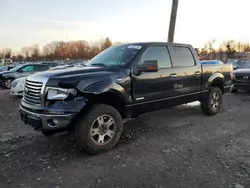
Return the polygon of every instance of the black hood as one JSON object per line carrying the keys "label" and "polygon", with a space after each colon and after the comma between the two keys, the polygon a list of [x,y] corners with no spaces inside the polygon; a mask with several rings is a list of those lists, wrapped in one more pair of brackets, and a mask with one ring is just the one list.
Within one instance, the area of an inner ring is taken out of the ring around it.
{"label": "black hood", "polygon": [[250,69],[238,69],[234,71],[234,74],[237,75],[250,75]]}
{"label": "black hood", "polygon": [[50,70],[34,74],[31,75],[27,77],[27,80],[39,80],[39,78],[42,78],[49,81],[45,82],[47,86],[55,86],[64,87],[68,88],[83,87],[83,85],[89,85],[95,83],[107,81],[111,81],[111,82],[117,78],[122,78],[127,77],[128,73],[126,69],[116,68],[94,67],[74,67],[65,69],[57,70]]}
{"label": "black hood", "polygon": [[107,71],[107,69],[102,67],[73,67],[71,68],[62,69],[56,70],[49,70],[42,72],[37,73],[32,75],[33,76],[45,77],[50,78],[67,78],[78,77],[90,75],[95,74],[95,75],[102,74],[106,74],[110,71]]}

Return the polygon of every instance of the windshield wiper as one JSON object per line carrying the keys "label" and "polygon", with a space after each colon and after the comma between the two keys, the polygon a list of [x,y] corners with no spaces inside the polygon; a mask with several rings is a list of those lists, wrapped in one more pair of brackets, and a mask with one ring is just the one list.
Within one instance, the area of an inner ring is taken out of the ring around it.
{"label": "windshield wiper", "polygon": [[95,66],[108,67],[104,64],[100,63],[93,63],[95,64],[91,64],[91,66]]}

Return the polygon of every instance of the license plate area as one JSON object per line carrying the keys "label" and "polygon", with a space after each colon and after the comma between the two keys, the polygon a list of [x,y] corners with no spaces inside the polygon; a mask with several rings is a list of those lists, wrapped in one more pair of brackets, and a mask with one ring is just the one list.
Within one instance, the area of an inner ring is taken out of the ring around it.
{"label": "license plate area", "polygon": [[33,116],[29,114],[25,114],[27,113],[21,111],[20,113],[21,115],[21,119],[24,123],[29,125],[36,129],[40,129],[42,126],[42,120],[38,117]]}

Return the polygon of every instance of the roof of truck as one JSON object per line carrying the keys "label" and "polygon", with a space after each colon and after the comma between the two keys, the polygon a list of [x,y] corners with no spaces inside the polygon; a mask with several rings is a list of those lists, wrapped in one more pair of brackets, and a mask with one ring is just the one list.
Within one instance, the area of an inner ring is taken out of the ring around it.
{"label": "roof of truck", "polygon": [[169,45],[187,46],[192,46],[189,44],[177,43],[163,42],[131,42],[133,43],[128,43],[126,44],[133,45],[139,45],[143,46],[148,45],[157,45],[161,44],[162,46],[162,44],[166,45],[170,44]]}

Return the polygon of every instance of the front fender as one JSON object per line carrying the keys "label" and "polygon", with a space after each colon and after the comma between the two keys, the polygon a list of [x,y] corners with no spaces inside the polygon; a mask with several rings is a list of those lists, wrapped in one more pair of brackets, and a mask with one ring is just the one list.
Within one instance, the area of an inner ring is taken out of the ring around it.
{"label": "front fender", "polygon": [[15,79],[16,79],[14,75],[10,74],[6,74],[8,75],[3,75],[3,78],[6,79],[10,78]]}
{"label": "front fender", "polygon": [[109,92],[113,93],[117,95],[126,101],[125,102],[125,103],[129,103],[130,101],[129,93],[120,85],[114,82],[110,81],[104,81],[96,83],[90,85],[80,90],[84,93],[89,93],[97,95],[100,94]]}

